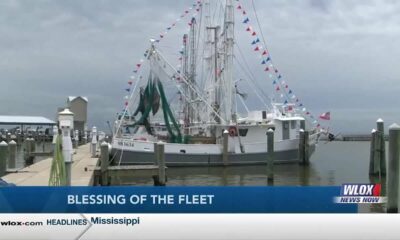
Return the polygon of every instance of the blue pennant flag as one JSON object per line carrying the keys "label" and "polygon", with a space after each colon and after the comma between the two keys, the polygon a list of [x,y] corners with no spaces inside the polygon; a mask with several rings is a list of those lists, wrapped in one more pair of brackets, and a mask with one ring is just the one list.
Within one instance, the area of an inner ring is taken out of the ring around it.
{"label": "blue pennant flag", "polygon": [[184,52],[183,51],[179,51],[180,54],[184,54]]}
{"label": "blue pennant flag", "polygon": [[254,39],[251,44],[254,45],[256,44],[256,41]]}
{"label": "blue pennant flag", "polygon": [[292,90],[289,90],[289,94],[292,94]]}
{"label": "blue pennant flag", "polygon": [[273,84],[276,84],[276,81],[274,79]]}
{"label": "blue pennant flag", "polygon": [[130,89],[128,88],[124,89],[128,92],[130,92]]}
{"label": "blue pennant flag", "polygon": [[244,23],[248,23],[249,22],[249,18],[247,18],[242,22]]}
{"label": "blue pennant flag", "polygon": [[264,59],[261,64],[266,64],[266,61]]}
{"label": "blue pennant flag", "polygon": [[168,27],[167,30],[171,30],[171,27]]}
{"label": "blue pennant flag", "polygon": [[285,100],[284,104],[288,104],[288,102],[289,101]]}
{"label": "blue pennant flag", "polygon": [[301,102],[299,105],[300,107],[304,105],[302,104]]}
{"label": "blue pennant flag", "polygon": [[181,73],[180,70],[176,70],[178,71],[176,72],[180,74]]}
{"label": "blue pennant flag", "polygon": [[132,72],[136,73],[139,71],[135,70]]}
{"label": "blue pennant flag", "polygon": [[161,41],[158,39],[155,41],[158,43]]}
{"label": "blue pennant flag", "polygon": [[260,41],[260,39],[258,38],[254,41],[257,43],[261,42]]}
{"label": "blue pennant flag", "polygon": [[280,75],[278,75],[278,79],[281,79],[283,77]]}
{"label": "blue pennant flag", "polygon": [[269,56],[266,60],[266,62],[270,61],[271,60]]}

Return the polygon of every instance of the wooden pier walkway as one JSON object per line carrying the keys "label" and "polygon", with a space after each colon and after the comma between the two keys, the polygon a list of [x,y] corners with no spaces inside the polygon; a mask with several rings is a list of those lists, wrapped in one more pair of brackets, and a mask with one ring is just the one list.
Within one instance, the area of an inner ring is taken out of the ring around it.
{"label": "wooden pier walkway", "polygon": [[[16,184],[18,186],[48,186],[52,157],[50,157],[25,168],[17,170],[2,177],[7,182]],[[98,161],[98,157],[92,159],[90,149],[90,144],[84,144],[86,145],[79,146],[76,150],[76,154],[73,155],[73,159],[71,179],[71,186],[93,186],[93,181],[94,175],[93,173],[95,168]]]}

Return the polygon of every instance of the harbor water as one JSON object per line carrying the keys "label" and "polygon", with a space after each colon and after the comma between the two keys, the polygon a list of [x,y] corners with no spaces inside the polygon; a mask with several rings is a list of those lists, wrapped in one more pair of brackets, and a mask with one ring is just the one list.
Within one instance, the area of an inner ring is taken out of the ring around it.
{"label": "harbor water", "polygon": [[[240,166],[218,167],[171,167],[167,169],[167,186],[268,186],[272,185],[277,186],[339,186],[345,183],[385,183],[386,179],[369,178],[369,160],[370,144],[368,141],[356,142],[349,142],[335,141],[333,142],[320,142],[315,152],[311,157],[309,166],[302,166],[297,163],[283,164],[277,164],[274,168],[274,180],[272,184],[267,181],[267,166]],[[153,180],[149,178],[121,177],[118,181],[121,185],[142,186],[153,186]],[[364,204],[359,206],[359,212],[385,212],[384,204],[378,204],[370,205]],[[19,146],[19,156],[17,162],[17,167],[22,167],[26,165],[23,158],[23,147]],[[52,143],[44,143],[44,147],[45,151],[50,151],[52,147]],[[36,150],[41,152],[43,148],[43,143],[37,143]],[[48,157],[36,157],[34,162],[36,162]],[[386,184],[382,184],[384,193]]]}
{"label": "harbor water", "polygon": [[[368,183],[371,181],[368,174],[369,164],[369,151],[370,143],[366,141],[364,142],[342,142],[339,141],[326,143],[324,142],[319,143],[315,152],[311,157],[309,166],[302,166],[296,163],[284,164],[277,164],[274,168],[274,186],[338,186],[344,183]],[[267,166],[255,166],[210,167],[176,167],[167,169],[168,181],[168,186],[264,186],[268,185],[267,172]],[[152,179],[141,179],[127,178],[129,179],[120,179],[127,184],[138,185],[153,185]]]}

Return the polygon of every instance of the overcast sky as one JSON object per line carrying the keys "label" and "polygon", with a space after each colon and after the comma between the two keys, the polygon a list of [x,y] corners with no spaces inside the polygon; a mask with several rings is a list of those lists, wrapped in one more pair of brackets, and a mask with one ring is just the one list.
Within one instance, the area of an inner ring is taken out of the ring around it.
{"label": "overcast sky", "polygon": [[[121,109],[127,81],[133,68],[149,44],[148,40],[162,32],[191,5],[194,1],[182,0],[167,1],[163,0],[95,0],[0,0],[0,115],[41,115],[54,119],[57,107],[65,105],[67,96],[83,95],[89,97],[89,126],[96,125],[104,129],[106,120],[113,120],[115,113]],[[399,100],[400,92],[400,43],[400,0],[382,0],[254,0],[268,46],[274,61],[295,93],[315,115],[330,110],[332,115],[331,125],[338,132],[368,132],[373,128],[378,117],[382,117],[387,123],[400,122]],[[176,43],[179,48],[181,36],[187,28],[185,21],[168,35],[168,44]],[[251,9],[251,0],[242,0],[244,7]],[[237,35],[246,33],[238,30]],[[237,21],[243,20],[238,16]]]}

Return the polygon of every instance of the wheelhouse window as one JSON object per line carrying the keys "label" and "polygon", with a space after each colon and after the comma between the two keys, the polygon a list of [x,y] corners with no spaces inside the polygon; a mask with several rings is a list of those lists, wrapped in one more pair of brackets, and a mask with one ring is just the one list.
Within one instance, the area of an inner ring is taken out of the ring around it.
{"label": "wheelhouse window", "polygon": [[239,135],[243,137],[247,135],[248,129],[239,129]]}
{"label": "wheelhouse window", "polygon": [[289,122],[288,121],[284,121],[283,124],[283,128],[285,129],[289,129]]}
{"label": "wheelhouse window", "polygon": [[291,122],[291,129],[296,129],[297,125],[297,121],[293,120]]}

